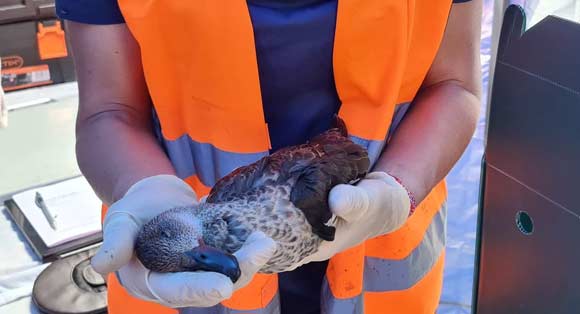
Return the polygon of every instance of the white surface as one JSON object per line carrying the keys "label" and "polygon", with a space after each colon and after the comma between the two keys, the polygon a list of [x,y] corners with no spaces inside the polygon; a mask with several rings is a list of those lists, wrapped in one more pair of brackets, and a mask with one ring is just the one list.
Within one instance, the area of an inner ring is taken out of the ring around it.
{"label": "white surface", "polygon": [[30,103],[42,98],[51,98],[52,102],[10,111],[8,115],[8,127],[0,130],[0,197],[6,194],[12,194],[36,186],[80,175],[75,156],[75,121],[77,112],[78,100],[74,93],[76,85],[62,84],[66,86],[54,86],[54,91],[46,87],[6,93],[6,102],[9,109],[24,103]]}
{"label": "white surface", "polygon": [[22,298],[18,300],[0,307],[0,314],[41,314],[39,311],[31,301],[30,297]]}
{"label": "white surface", "polygon": [[22,102],[23,103],[14,104],[8,109],[11,111],[21,109],[33,106],[45,104],[50,102],[53,101],[52,99],[47,97],[42,97],[44,98],[39,98],[28,101]]}
{"label": "white surface", "polygon": [[[76,82],[6,93],[6,104],[10,110],[8,127],[0,130],[0,196],[13,193],[32,187],[80,175],[74,153],[74,124],[78,100],[76,96],[77,91]],[[42,264],[12,221],[5,208],[0,205],[0,287],[0,314],[15,314],[38,313],[30,298],[35,277],[49,264]],[[37,103],[49,97],[52,102],[30,107],[22,106]]]}
{"label": "white surface", "polygon": [[29,104],[43,100],[49,99],[50,100],[57,100],[72,97],[76,97],[78,93],[77,82],[69,82],[67,83],[38,87],[30,89],[19,90],[6,93],[6,102],[9,111],[24,108]]}
{"label": "white surface", "polygon": [[570,20],[580,22],[580,0],[525,0],[523,6],[526,12],[527,18],[527,23],[526,28],[529,28],[536,24],[549,15],[553,15]]}
{"label": "white surface", "polygon": [[[41,237],[47,246],[51,247],[79,238],[95,234],[101,231],[100,214],[101,210],[101,202],[95,194],[88,183],[83,176],[36,189],[28,190],[13,196],[14,200],[33,227]],[[46,217],[41,210],[35,203],[35,196],[36,192],[40,193],[45,201],[46,207],[56,223],[56,230],[51,227]]]}
{"label": "white surface", "polygon": [[20,314],[21,313],[30,313],[30,297],[34,280],[38,275],[48,264],[42,264],[39,259],[28,245],[25,239],[19,232],[17,227],[11,220],[4,206],[0,206],[0,234],[2,253],[2,258],[0,258],[0,313]]}

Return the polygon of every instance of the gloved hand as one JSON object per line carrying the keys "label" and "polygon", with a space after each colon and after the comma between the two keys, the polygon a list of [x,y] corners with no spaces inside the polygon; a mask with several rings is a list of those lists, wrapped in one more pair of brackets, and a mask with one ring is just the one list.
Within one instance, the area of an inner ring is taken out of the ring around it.
{"label": "gloved hand", "polygon": [[302,264],[310,262],[327,260],[336,254],[355,246],[369,239],[395,231],[403,225],[410,214],[412,200],[407,190],[393,177],[384,172],[372,172],[355,185],[337,185],[329,193],[329,205],[332,211],[337,217],[335,239],[331,241],[323,241],[318,251],[314,254],[306,258]]}
{"label": "gloved hand", "polygon": [[141,227],[154,217],[166,210],[180,206],[190,206],[197,203],[196,194],[185,182],[174,176],[168,175],[160,175],[143,179],[132,186],[127,192],[124,197],[110,206],[103,223],[103,244],[91,261],[94,269],[103,275],[114,272],[125,289],[133,296],[170,307],[209,307],[229,298],[234,291],[246,285],[260,268],[271,258],[276,248],[275,242],[261,233],[252,234],[241,249],[234,254],[238,260],[241,271],[241,275],[235,286],[227,276],[218,273],[208,272],[160,273],[151,272],[143,266],[134,253],[134,244]]}
{"label": "gloved hand", "polygon": [[129,293],[136,297],[161,304],[168,307],[178,308],[183,307],[210,307],[230,298],[233,292],[247,285],[260,268],[271,258],[277,248],[274,241],[261,232],[253,232],[248,238],[240,250],[234,253],[238,261],[241,272],[241,276],[235,284],[226,276],[219,273],[211,272],[156,273],[150,271],[143,266],[136,256],[132,257],[128,264],[120,268],[117,274],[120,282]]}

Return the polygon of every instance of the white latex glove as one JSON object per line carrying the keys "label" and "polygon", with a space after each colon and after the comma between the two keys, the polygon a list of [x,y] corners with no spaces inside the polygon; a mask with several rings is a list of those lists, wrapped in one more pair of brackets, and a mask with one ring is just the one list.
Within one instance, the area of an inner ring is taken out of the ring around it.
{"label": "white latex glove", "polygon": [[134,244],[141,227],[154,217],[166,210],[180,206],[189,206],[198,202],[193,190],[182,179],[169,175],[160,175],[143,179],[132,186],[121,200],[116,202],[108,209],[103,226],[103,244],[91,261],[94,269],[103,275],[115,271],[120,282],[131,295],[146,300],[162,304],[169,307],[209,307],[229,298],[235,290],[245,286],[259,269],[270,259],[276,248],[275,242],[261,233],[252,234],[241,249],[234,254],[238,260],[242,275],[234,285],[228,277],[219,273],[207,272],[160,273],[152,272],[145,268],[134,254]]}
{"label": "white latex glove", "polygon": [[119,280],[125,289],[133,296],[174,308],[187,307],[208,307],[213,306],[231,297],[233,292],[247,285],[260,268],[271,258],[276,249],[276,243],[270,238],[261,232],[254,232],[248,237],[241,249],[234,253],[238,261],[241,272],[241,276],[235,284],[226,276],[219,273],[209,272],[156,273],[150,271],[143,266],[136,256],[132,257],[129,263],[121,268],[117,273]]}
{"label": "white latex glove", "polygon": [[410,214],[411,202],[408,192],[396,179],[384,172],[372,172],[355,185],[337,185],[329,193],[329,205],[332,211],[337,217],[335,239],[331,241],[323,241],[318,251],[304,260],[302,264],[314,261],[322,261],[330,259],[334,255],[359,244],[369,239],[392,232],[400,228],[405,222]]}

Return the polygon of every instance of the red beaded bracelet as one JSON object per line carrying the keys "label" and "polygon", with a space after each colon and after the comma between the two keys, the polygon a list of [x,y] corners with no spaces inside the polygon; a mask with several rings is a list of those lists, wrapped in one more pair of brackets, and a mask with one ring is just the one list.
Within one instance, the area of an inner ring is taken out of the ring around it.
{"label": "red beaded bracelet", "polygon": [[414,196],[402,181],[397,177],[390,174],[388,174],[392,177],[405,189],[408,195],[410,202],[410,209],[409,216],[411,216],[414,212],[417,206],[416,200]]}

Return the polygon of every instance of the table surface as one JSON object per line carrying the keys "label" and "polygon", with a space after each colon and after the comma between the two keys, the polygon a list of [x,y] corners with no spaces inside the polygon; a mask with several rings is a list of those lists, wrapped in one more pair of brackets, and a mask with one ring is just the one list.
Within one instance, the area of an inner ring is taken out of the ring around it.
{"label": "table surface", "polygon": [[6,94],[6,100],[9,109],[34,100],[44,98],[51,99],[50,102],[14,110],[9,112],[8,128],[0,129],[0,179],[0,196],[37,185],[49,183],[53,181],[70,177],[80,174],[75,157],[75,142],[74,127],[78,102],[76,83],[68,83],[54,86],[26,90]]}
{"label": "table surface", "polygon": [[[75,144],[74,127],[77,105],[77,92],[76,83],[68,83],[8,93],[6,99],[9,109],[29,105],[40,99],[51,100],[48,102],[9,111],[8,128],[0,130],[0,197],[28,188],[75,176],[80,174],[75,157],[74,148]],[[30,296],[34,279],[48,264],[42,264],[10,218],[5,208],[0,205],[0,235],[2,251],[9,253],[0,258],[0,313],[13,314],[38,313],[31,301]]]}

